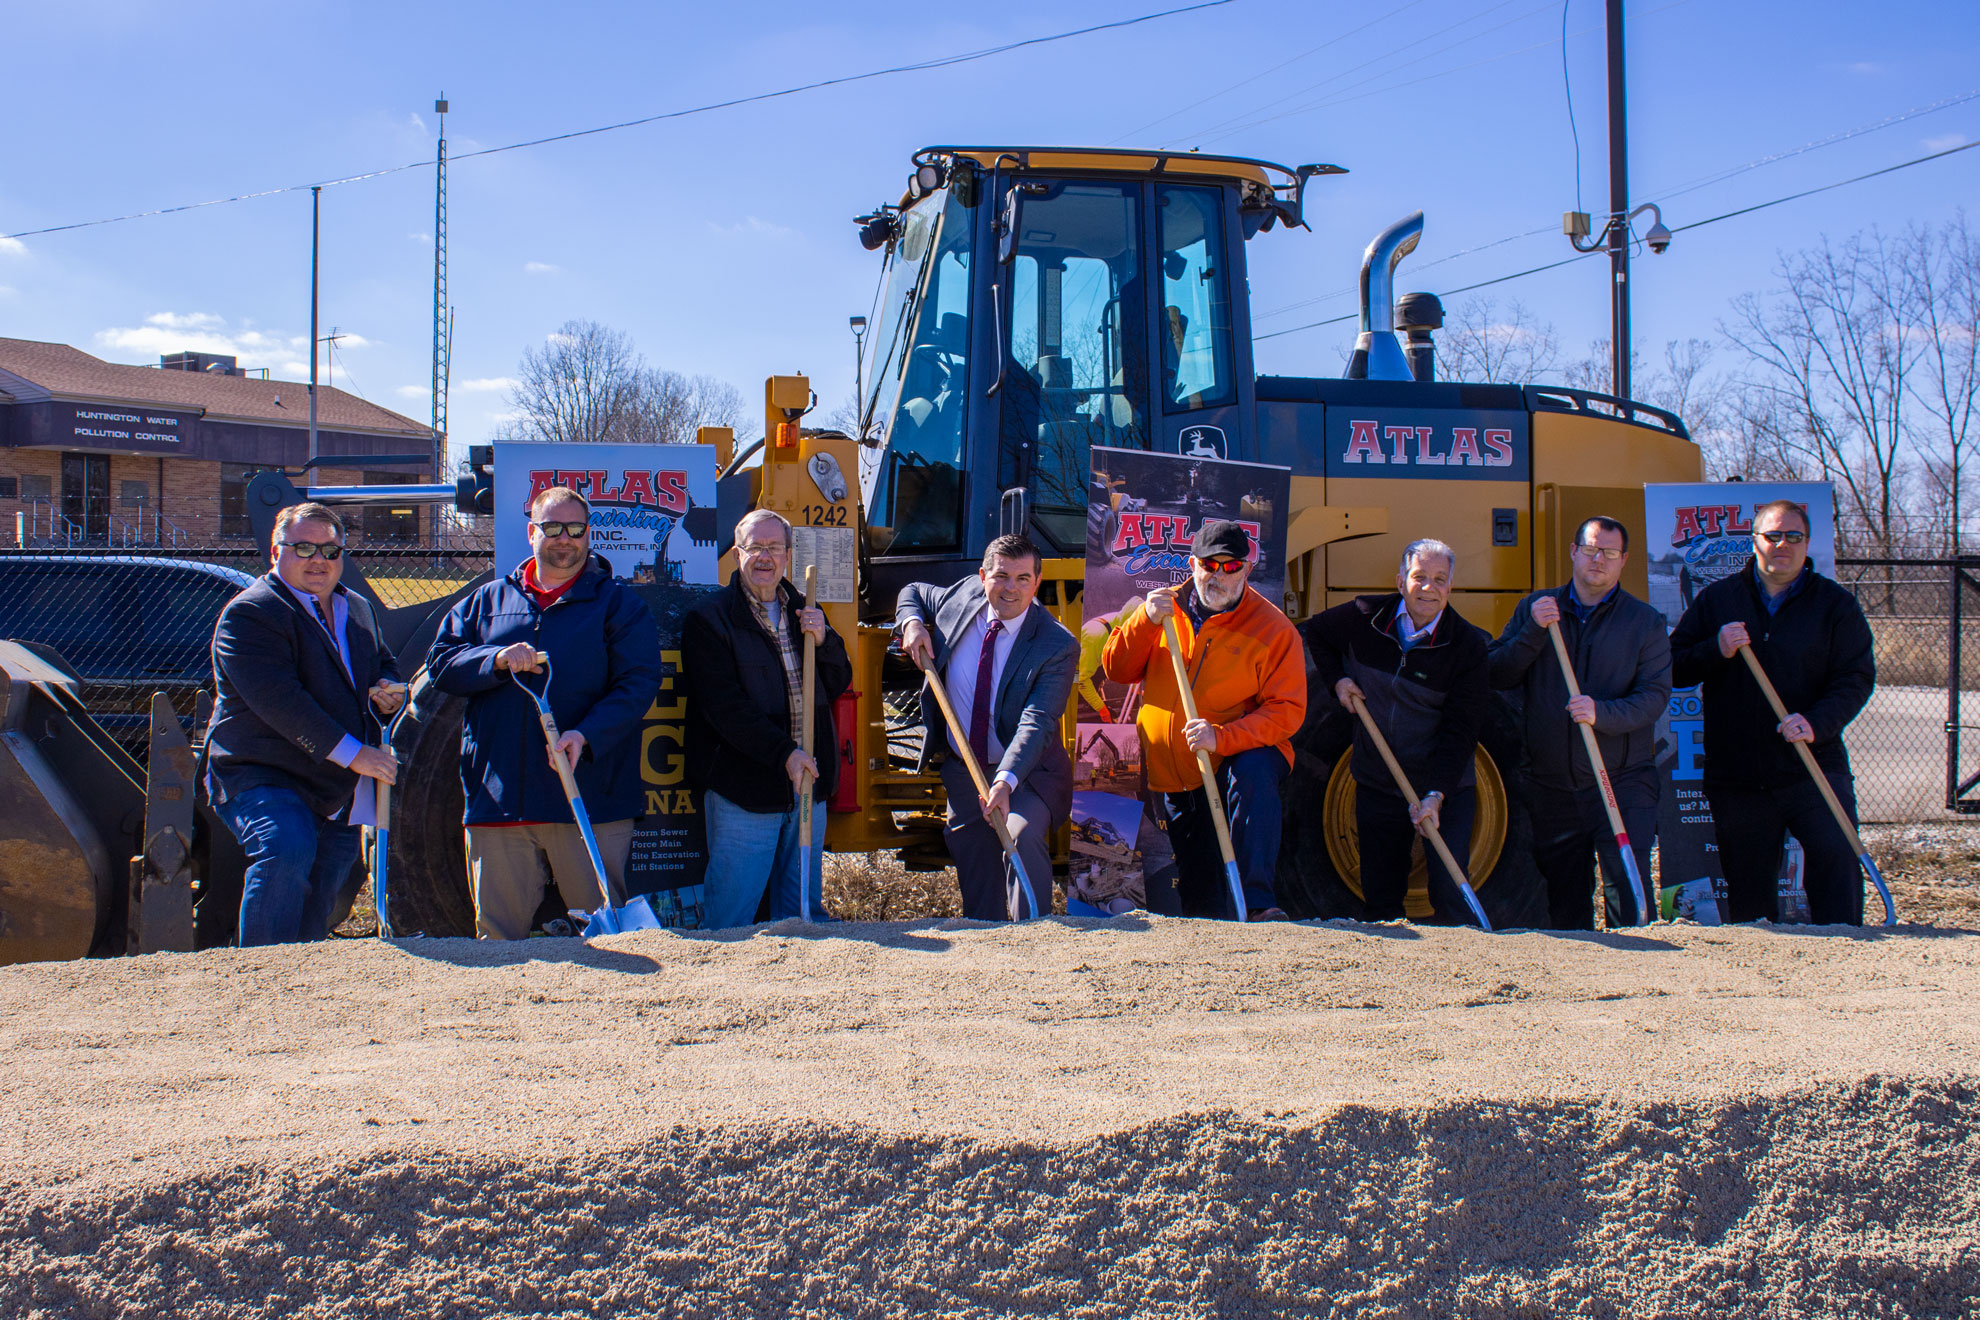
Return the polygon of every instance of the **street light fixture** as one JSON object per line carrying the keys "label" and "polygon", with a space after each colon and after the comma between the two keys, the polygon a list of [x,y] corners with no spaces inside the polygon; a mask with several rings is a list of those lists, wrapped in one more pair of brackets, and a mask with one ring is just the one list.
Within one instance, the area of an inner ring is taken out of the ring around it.
{"label": "street light fixture", "polygon": [[855,368],[855,411],[858,426],[862,434],[857,438],[863,441],[865,425],[863,381],[863,339],[867,326],[867,317],[853,314],[849,319],[849,326],[855,338],[856,349]]}

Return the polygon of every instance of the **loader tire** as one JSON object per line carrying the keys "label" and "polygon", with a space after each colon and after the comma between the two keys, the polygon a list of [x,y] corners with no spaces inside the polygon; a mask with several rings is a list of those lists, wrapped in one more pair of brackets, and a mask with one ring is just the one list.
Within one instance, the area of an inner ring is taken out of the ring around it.
{"label": "loader tire", "polygon": [[[1279,901],[1294,919],[1367,918],[1360,888],[1354,810],[1354,785],[1346,767],[1356,721],[1311,674],[1307,722],[1292,741],[1296,759],[1284,787],[1284,829],[1276,879]],[[1546,888],[1533,863],[1531,825],[1526,802],[1522,738],[1515,710],[1496,691],[1480,740],[1477,767],[1479,801],[1469,867],[1471,883],[1495,929],[1545,926],[1547,919]],[[1428,919],[1427,862],[1419,846],[1404,907],[1412,920]]]}
{"label": "loader tire", "polygon": [[392,815],[389,833],[388,904],[393,933],[401,937],[413,935],[473,937],[475,930],[473,903],[467,880],[463,823],[465,803],[459,768],[461,735],[466,699],[439,691],[423,668],[412,683],[413,711],[399,727],[393,744],[401,767],[392,795]]}

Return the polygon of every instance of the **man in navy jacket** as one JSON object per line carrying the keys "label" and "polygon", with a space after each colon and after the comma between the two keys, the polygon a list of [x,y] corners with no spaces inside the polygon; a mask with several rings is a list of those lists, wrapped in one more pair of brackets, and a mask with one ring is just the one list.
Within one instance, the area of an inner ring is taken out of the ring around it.
{"label": "man in navy jacket", "polygon": [[374,782],[394,783],[396,764],[388,749],[370,745],[380,726],[371,711],[391,715],[405,700],[394,659],[381,640],[368,602],[341,586],[344,526],[333,510],[308,502],[280,512],[270,546],[271,571],[236,596],[219,614],[212,646],[217,695],[206,743],[208,794],[216,812],[241,842],[248,858],[237,939],[244,946],[327,938],[333,905],[360,852],[360,825],[374,822]]}
{"label": "man in navy jacket", "polygon": [[[646,605],[589,546],[589,502],[567,486],[541,492],[529,508],[531,557],[505,578],[485,585],[455,605],[434,641],[426,664],[440,689],[468,698],[461,752],[469,874],[479,938],[525,939],[550,880],[569,911],[593,911],[605,902],[550,755],[563,755],[572,767],[605,864],[621,888],[641,798],[637,731],[659,688],[658,628]],[[545,747],[536,706],[517,682],[542,683],[536,652],[549,654],[552,674],[548,700],[562,735],[555,753]]]}

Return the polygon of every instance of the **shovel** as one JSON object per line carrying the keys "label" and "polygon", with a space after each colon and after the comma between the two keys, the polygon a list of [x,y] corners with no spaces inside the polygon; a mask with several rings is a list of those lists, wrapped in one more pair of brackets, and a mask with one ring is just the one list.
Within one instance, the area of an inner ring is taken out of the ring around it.
{"label": "shovel", "polygon": [[[1420,801],[1359,694],[1351,694],[1349,699],[1395,782],[1412,808],[1419,807]],[[1451,875],[1467,904],[1485,932],[1491,933],[1493,928],[1465,875],[1436,829],[1431,829],[1425,836]]]}
{"label": "shovel", "polygon": [[[391,784],[375,780],[376,819],[373,829],[373,855],[372,876],[378,937],[385,939],[394,938],[388,907],[388,837],[390,824]],[[386,727],[382,749],[391,753],[398,725],[410,711],[411,703],[407,698]],[[406,695],[406,685],[398,684],[394,687],[402,696]]]}
{"label": "shovel", "polygon": [[[1236,920],[1241,923],[1248,921],[1248,913],[1221,791],[1213,772],[1209,752],[1196,748],[1195,755],[1208,801],[1233,903]],[[1186,719],[1193,722],[1199,718],[1172,611],[1163,618],[1165,637]]]}
{"label": "shovel", "polygon": [[[807,772],[801,775],[803,786],[799,795],[800,861],[800,918],[808,925],[812,920],[809,886],[811,867],[815,783],[812,775]],[[808,757],[812,755],[814,714],[813,709],[816,657],[816,642],[807,632],[804,636],[799,744],[801,751]],[[816,566],[808,564],[805,569],[805,610],[814,609],[816,601]]]}
{"label": "shovel", "polygon": [[524,682],[521,671],[511,669],[511,677],[538,707],[539,719],[560,783],[589,855],[604,901],[600,909],[591,915],[584,932],[585,938],[629,930],[657,928],[661,925],[645,896],[631,904],[619,893],[605,865],[594,832],[571,767],[557,746],[561,734],[547,699],[553,672],[548,654],[538,650],[535,657],[545,676],[541,693]]}
{"label": "shovel", "polygon": [[[935,696],[953,740],[980,796],[987,800],[990,790],[989,785],[934,665],[922,666],[929,689]],[[1021,901],[1029,900],[1033,917],[1042,916],[1037,907],[1036,896],[1006,819],[991,822],[1001,845],[1012,865],[1013,877],[1007,881],[1007,915],[1012,922],[1021,921]]]}
{"label": "shovel", "polygon": [[[1584,747],[1601,791],[1610,825],[1620,852],[1623,868],[1631,888],[1638,926],[1649,922],[1645,887],[1629,841],[1616,797],[1592,727],[1578,721],[1573,721],[1581,732]],[[1582,695],[1558,623],[1549,623],[1547,627],[1570,694],[1574,698]]]}
{"label": "shovel", "polygon": [[[1885,910],[1883,925],[1889,927],[1897,924],[1894,901],[1879,870],[1806,743],[1797,741],[1792,743],[1804,765],[1877,891]],[[1742,644],[1738,649],[1779,720],[1784,722],[1790,717],[1781,698],[1749,645]]]}

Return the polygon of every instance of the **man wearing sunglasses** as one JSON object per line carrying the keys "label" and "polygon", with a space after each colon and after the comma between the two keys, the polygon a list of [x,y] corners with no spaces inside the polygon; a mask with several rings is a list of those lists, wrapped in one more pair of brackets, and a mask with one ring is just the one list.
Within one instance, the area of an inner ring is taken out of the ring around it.
{"label": "man wearing sunglasses", "polygon": [[[1705,759],[1704,781],[1726,882],[1730,921],[1777,920],[1778,880],[1785,834],[1791,833],[1803,846],[1810,917],[1815,924],[1862,924],[1863,886],[1854,852],[1789,742],[1804,743],[1854,821],[1853,780],[1842,732],[1867,703],[1876,682],[1871,631],[1853,594],[1808,564],[1808,513],[1792,501],[1778,499],[1755,510],[1751,561],[1740,571],[1703,588],[1670,636],[1675,685],[1702,684]],[[1749,645],[1791,714],[1780,723],[1738,652]]]}
{"label": "man wearing sunglasses", "polygon": [[[1305,660],[1298,634],[1278,606],[1247,585],[1255,555],[1251,535],[1235,521],[1211,520],[1200,526],[1191,544],[1191,579],[1179,588],[1157,588],[1112,632],[1102,652],[1102,668],[1113,682],[1143,684],[1138,724],[1149,786],[1166,821],[1178,868],[1174,893],[1149,890],[1150,909],[1172,915],[1234,917],[1196,750],[1208,751],[1223,794],[1240,878],[1251,920],[1284,919],[1273,886],[1282,830],[1281,787],[1292,765],[1291,737],[1303,721],[1307,703]],[[1163,623],[1173,615],[1199,718],[1186,720]]]}
{"label": "man wearing sunglasses", "polygon": [[214,809],[240,842],[249,860],[239,914],[238,941],[241,947],[326,938],[360,850],[360,825],[375,822],[375,783],[394,783],[397,762],[379,743],[379,716],[397,712],[405,697],[394,658],[384,645],[369,603],[342,586],[344,527],[336,512],[320,504],[304,503],[278,513],[270,547],[271,571],[230,601],[219,616],[212,645],[217,696],[207,736],[207,789]]}
{"label": "man wearing sunglasses", "polygon": [[[1521,600],[1488,654],[1493,687],[1522,691],[1534,860],[1547,885],[1551,928],[1592,930],[1594,862],[1599,856],[1604,886],[1606,923],[1610,930],[1637,924],[1634,896],[1577,723],[1593,728],[1641,876],[1649,878],[1659,793],[1654,727],[1671,694],[1670,652],[1663,615],[1620,585],[1629,557],[1629,529],[1611,517],[1595,516],[1577,527],[1571,549],[1571,580],[1560,587],[1534,593]],[[1559,626],[1582,694],[1571,698],[1547,628]]]}
{"label": "man wearing sunglasses", "polygon": [[[467,698],[461,753],[469,879],[480,939],[526,939],[549,884],[555,884],[563,911],[592,912],[606,902],[551,758],[562,755],[574,772],[604,863],[622,891],[635,818],[643,804],[637,731],[659,688],[658,628],[647,605],[589,545],[589,503],[573,489],[559,485],[539,493],[528,510],[531,555],[505,578],[486,584],[455,605],[440,628],[426,662],[439,688]],[[551,679],[547,698],[562,734],[555,750],[546,748],[534,700],[517,682],[543,683],[538,651],[550,657]]]}

